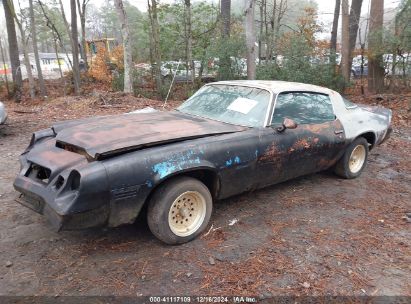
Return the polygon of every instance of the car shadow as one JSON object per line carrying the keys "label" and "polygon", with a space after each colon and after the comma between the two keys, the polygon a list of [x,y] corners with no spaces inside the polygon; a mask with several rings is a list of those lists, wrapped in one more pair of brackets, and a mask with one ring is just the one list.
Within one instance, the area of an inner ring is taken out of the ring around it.
{"label": "car shadow", "polygon": [[[63,238],[71,242],[80,243],[86,243],[98,241],[108,247],[114,244],[123,243],[138,244],[137,248],[143,248],[145,245],[159,247],[169,247],[156,239],[149,229],[147,222],[147,208],[143,208],[136,220],[133,224],[128,224],[113,228],[93,228],[77,231],[65,231],[61,232]],[[234,217],[240,217],[242,212],[248,212],[255,208],[254,204],[258,204],[259,197],[271,196],[275,197],[277,192],[283,191],[288,188],[294,189],[307,184],[316,184],[325,179],[339,179],[330,170],[300,177],[260,189],[243,193],[226,199],[216,201],[214,205],[214,210],[211,222],[220,222],[227,221],[227,213]],[[247,202],[253,200],[252,204],[241,203],[241,210],[237,210],[239,206],[238,201]],[[185,245],[190,247],[190,244],[195,244],[197,239]]]}

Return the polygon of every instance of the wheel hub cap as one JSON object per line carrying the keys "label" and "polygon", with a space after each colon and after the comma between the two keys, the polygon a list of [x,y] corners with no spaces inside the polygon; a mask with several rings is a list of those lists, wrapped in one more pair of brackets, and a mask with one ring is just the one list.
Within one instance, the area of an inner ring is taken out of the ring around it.
{"label": "wheel hub cap", "polygon": [[199,229],[204,220],[206,213],[206,204],[205,199],[199,192],[195,191],[187,191],[178,196],[174,201],[169,211],[168,221],[171,231],[178,236],[182,237],[191,235],[192,234]]}
{"label": "wheel hub cap", "polygon": [[359,172],[363,166],[365,160],[366,152],[365,147],[362,145],[357,145],[353,150],[350,156],[349,163],[349,168],[351,172],[355,174]]}

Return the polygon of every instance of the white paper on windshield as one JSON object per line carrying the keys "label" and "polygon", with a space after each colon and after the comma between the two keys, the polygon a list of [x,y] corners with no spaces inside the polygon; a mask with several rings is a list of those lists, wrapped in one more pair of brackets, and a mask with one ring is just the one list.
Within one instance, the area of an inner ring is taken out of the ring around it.
{"label": "white paper on windshield", "polygon": [[258,102],[257,101],[245,98],[240,97],[236,99],[228,106],[228,108],[226,109],[242,113],[243,114],[247,114],[256,106]]}

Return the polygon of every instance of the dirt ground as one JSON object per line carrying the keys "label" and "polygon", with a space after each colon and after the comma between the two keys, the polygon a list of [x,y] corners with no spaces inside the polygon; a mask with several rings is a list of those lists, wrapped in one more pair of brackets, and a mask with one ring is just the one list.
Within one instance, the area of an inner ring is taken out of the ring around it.
{"label": "dirt ground", "polygon": [[[411,296],[411,223],[405,215],[411,211],[411,128],[408,113],[403,106],[411,96],[393,100],[386,98],[377,102],[395,109],[395,127],[391,140],[371,152],[367,168],[360,178],[353,180],[342,180],[327,172],[311,175],[216,203],[210,226],[202,237],[187,244],[172,247],[164,245],[154,238],[148,229],[144,218],[139,218],[136,224],[112,229],[99,229],[75,232],[53,233],[43,217],[16,203],[13,199],[18,195],[11,186],[19,167],[17,158],[26,146],[33,131],[46,127],[54,121],[101,114],[120,113],[147,106],[160,108],[163,104],[154,101],[113,94],[95,93],[87,98],[66,97],[51,102],[16,105],[8,101],[9,117],[7,125],[0,127],[0,295],[246,295],[267,298],[278,295],[406,295]],[[178,102],[171,102],[166,108],[174,107]]]}

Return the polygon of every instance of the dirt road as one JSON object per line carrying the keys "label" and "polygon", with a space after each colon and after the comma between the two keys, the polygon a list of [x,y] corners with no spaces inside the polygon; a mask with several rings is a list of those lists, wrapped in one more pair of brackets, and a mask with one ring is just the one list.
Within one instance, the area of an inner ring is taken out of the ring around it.
{"label": "dirt road", "polygon": [[[0,295],[142,295],[251,295],[265,298],[277,295],[411,295],[411,223],[406,220],[405,214],[411,211],[411,127],[396,128],[390,141],[372,151],[367,168],[360,178],[353,180],[342,180],[327,172],[308,176],[216,203],[211,223],[207,234],[190,243],[172,247],[164,245],[152,237],[143,217],[136,224],[108,230],[99,229],[79,232],[54,233],[42,217],[14,202],[16,194],[11,184],[19,167],[17,159],[27,144],[31,132],[48,125],[55,120],[96,114],[65,105],[53,109],[54,117],[43,113],[17,113],[11,110],[9,124],[0,128]],[[97,114],[125,111],[129,108],[103,108]]]}

